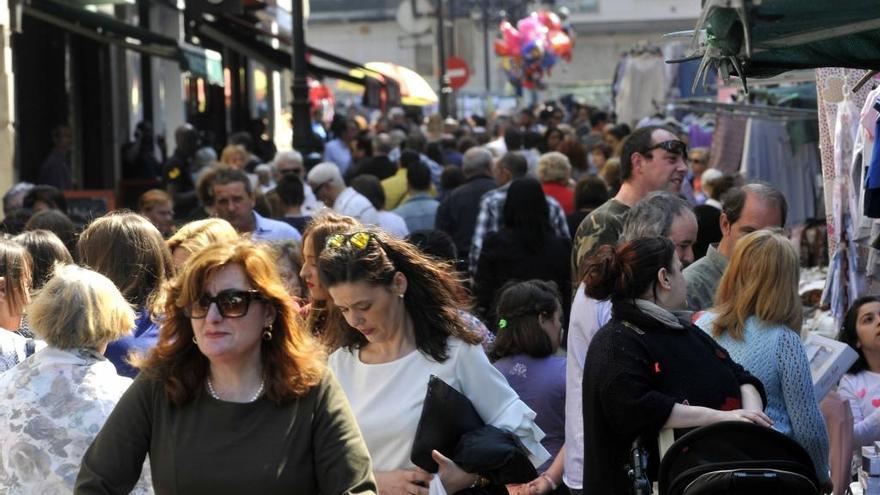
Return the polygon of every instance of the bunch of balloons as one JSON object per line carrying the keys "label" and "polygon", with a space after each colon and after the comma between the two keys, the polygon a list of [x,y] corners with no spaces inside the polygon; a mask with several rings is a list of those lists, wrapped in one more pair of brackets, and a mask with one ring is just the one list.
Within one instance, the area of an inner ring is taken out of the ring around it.
{"label": "bunch of balloons", "polygon": [[501,38],[495,41],[495,53],[502,58],[502,67],[510,82],[517,89],[517,94],[521,95],[523,89],[544,89],[543,78],[545,74],[550,75],[552,68],[560,58],[567,62],[571,62],[571,53],[573,45],[573,36],[570,28],[566,26],[557,14],[546,10],[532,12],[529,16],[519,20],[515,26],[505,19],[500,25]]}

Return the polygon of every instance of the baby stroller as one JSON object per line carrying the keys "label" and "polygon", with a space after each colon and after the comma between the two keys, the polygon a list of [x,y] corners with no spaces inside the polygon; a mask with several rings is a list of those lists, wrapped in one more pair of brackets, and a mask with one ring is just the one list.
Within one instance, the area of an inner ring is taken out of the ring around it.
{"label": "baby stroller", "polygon": [[722,422],[693,430],[674,442],[661,460],[658,475],[660,495],[819,495],[818,482],[813,464],[808,454],[797,442],[773,429],[745,422]]}

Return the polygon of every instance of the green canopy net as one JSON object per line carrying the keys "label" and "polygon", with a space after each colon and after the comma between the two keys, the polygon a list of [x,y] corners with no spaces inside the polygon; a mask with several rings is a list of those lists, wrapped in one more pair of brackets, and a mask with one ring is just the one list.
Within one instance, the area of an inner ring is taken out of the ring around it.
{"label": "green canopy net", "polygon": [[880,70],[880,0],[703,0],[703,9],[695,30],[690,58],[702,58],[701,74],[705,74],[710,67],[715,67],[724,78],[735,75],[745,79],[752,77],[771,77],[790,70],[824,67],[839,67],[874,70]]}

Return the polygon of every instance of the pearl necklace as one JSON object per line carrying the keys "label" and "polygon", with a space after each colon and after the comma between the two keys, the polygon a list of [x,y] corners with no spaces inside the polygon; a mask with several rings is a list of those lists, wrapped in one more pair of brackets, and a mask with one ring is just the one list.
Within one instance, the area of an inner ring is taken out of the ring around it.
{"label": "pearl necklace", "polygon": [[[209,392],[212,397],[217,400],[223,400],[215,390],[209,377],[206,381]],[[255,402],[260,396],[264,390],[264,382],[265,381],[261,380],[260,386],[254,395],[248,400],[245,402],[248,403]]]}

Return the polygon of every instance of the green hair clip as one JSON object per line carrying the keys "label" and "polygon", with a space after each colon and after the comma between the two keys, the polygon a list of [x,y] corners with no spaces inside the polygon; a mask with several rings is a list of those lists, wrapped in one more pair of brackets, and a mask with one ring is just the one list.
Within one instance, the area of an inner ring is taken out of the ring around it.
{"label": "green hair clip", "polygon": [[499,329],[503,329],[506,328],[508,323],[506,319],[500,319],[498,323],[498,325]]}

